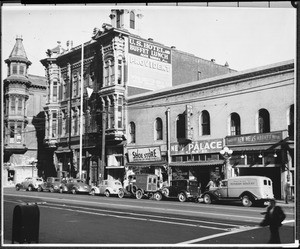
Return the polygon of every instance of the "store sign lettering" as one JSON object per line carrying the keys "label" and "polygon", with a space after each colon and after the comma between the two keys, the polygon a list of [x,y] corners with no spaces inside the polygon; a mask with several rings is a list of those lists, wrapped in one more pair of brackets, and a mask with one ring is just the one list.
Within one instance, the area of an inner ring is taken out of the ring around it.
{"label": "store sign lettering", "polygon": [[157,45],[151,42],[148,42],[131,37],[129,39],[129,53],[141,56],[147,58],[162,62],[171,63],[171,50],[167,48]]}
{"label": "store sign lettering", "polygon": [[276,132],[272,133],[256,134],[255,134],[239,136],[229,137],[226,138],[226,144],[229,145],[245,144],[254,143],[260,143],[273,142],[277,142],[282,140],[282,132]]}
{"label": "store sign lettering", "polygon": [[150,148],[142,148],[132,149],[128,149],[128,154],[129,162],[139,162],[144,161],[142,162],[149,161],[160,161],[161,159],[160,147],[152,147]]}
{"label": "store sign lettering", "polygon": [[221,139],[219,140],[210,140],[202,141],[204,140],[198,141],[194,141],[188,144],[171,144],[171,153],[172,155],[185,154],[197,154],[204,153],[219,152],[223,147],[223,140]]}

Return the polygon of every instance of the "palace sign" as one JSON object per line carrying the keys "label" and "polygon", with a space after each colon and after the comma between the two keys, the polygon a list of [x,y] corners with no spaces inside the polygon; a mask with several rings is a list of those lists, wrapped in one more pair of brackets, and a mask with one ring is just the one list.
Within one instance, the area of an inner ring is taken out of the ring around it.
{"label": "palace sign", "polygon": [[220,152],[221,149],[222,151],[223,145],[223,139],[216,139],[212,140],[206,140],[194,141],[190,143],[186,144],[172,143],[171,146],[171,155],[177,155],[194,154],[209,153]]}

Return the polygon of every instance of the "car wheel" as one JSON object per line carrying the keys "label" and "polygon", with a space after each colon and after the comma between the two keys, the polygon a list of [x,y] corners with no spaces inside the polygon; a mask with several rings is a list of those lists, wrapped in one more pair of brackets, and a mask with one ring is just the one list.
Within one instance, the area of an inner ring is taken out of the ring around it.
{"label": "car wheel", "polygon": [[162,200],[162,194],[160,192],[156,192],[155,194],[154,192],[154,199],[158,201]]}
{"label": "car wheel", "polygon": [[38,192],[42,192],[43,190],[41,186],[38,186],[37,190]]}
{"label": "car wheel", "polygon": [[125,194],[123,189],[120,189],[118,192],[118,196],[119,198],[123,198]]}
{"label": "car wheel", "polygon": [[51,193],[54,193],[54,187],[52,185],[49,190]]}
{"label": "car wheel", "polygon": [[242,197],[242,202],[243,206],[250,207],[252,204],[252,200],[251,202],[250,198],[246,195]]}
{"label": "car wheel", "polygon": [[95,196],[95,189],[93,189],[90,191],[90,195]]}
{"label": "car wheel", "polygon": [[204,203],[207,204],[211,204],[211,198],[209,194],[205,194],[203,198]]}
{"label": "car wheel", "polygon": [[143,195],[142,189],[141,191],[140,189],[136,191],[136,199],[142,199]]}
{"label": "car wheel", "polygon": [[105,192],[105,196],[108,197],[110,196],[110,193],[107,189]]}
{"label": "car wheel", "polygon": [[179,192],[178,198],[180,202],[185,202],[187,198],[185,194],[186,193],[181,192],[180,194]]}
{"label": "car wheel", "polygon": [[59,190],[59,193],[63,193],[63,189],[61,187]]}
{"label": "car wheel", "polygon": [[28,187],[28,191],[32,191],[33,189],[33,188],[30,184]]}
{"label": "car wheel", "polygon": [[72,188],[71,192],[72,194],[76,194],[76,189],[74,188]]}
{"label": "car wheel", "polygon": [[16,187],[17,192],[18,191],[20,190],[20,186],[18,184]]}

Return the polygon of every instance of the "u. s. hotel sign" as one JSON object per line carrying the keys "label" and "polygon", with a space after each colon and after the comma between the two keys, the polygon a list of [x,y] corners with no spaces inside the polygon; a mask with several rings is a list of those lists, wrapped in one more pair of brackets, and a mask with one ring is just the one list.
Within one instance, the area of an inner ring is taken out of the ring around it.
{"label": "u. s. hotel sign", "polygon": [[278,131],[280,132],[261,133],[257,134],[251,134],[236,136],[226,137],[226,145],[237,145],[250,144],[265,143],[269,143],[278,142],[282,140],[283,134],[282,136],[282,131]]}

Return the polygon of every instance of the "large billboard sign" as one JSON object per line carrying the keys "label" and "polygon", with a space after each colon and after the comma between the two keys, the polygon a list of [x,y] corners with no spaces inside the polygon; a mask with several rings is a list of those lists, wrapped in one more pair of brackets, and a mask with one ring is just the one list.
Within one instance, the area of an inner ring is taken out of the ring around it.
{"label": "large billboard sign", "polygon": [[172,78],[171,55],[171,50],[166,47],[156,43],[132,37],[128,37],[128,82],[129,86],[130,86],[152,90],[157,90],[163,88],[172,86]]}

